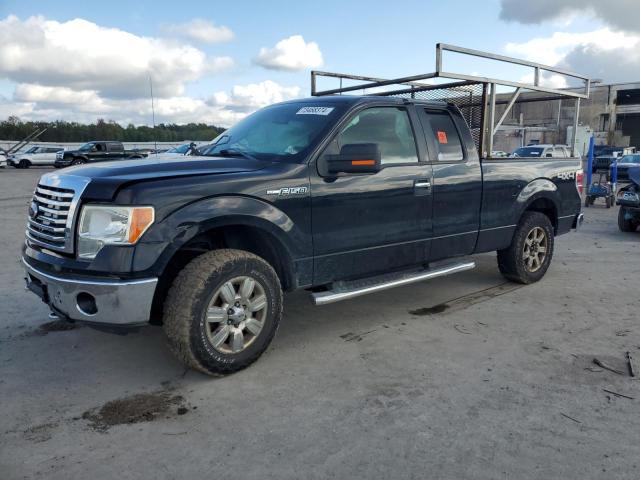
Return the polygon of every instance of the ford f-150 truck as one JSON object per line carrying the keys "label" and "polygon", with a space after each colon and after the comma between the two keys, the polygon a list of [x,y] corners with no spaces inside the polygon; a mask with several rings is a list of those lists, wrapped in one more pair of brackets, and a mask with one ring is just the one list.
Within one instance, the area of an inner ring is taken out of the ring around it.
{"label": "ford f-150 truck", "polygon": [[31,203],[23,253],[28,288],[44,300],[58,317],[107,329],[163,324],[171,351],[188,366],[209,374],[233,373],[255,361],[270,344],[283,314],[283,292],[308,289],[318,305],[474,268],[469,255],[496,250],[498,268],[507,279],[526,284],[542,279],[552,260],[555,238],[580,224],[581,161],[574,158],[548,158],[480,159],[473,136],[459,108],[451,103],[394,97],[341,95],[303,99],[272,105],[252,114],[216,138],[207,156],[179,157],[158,162],[148,159],[78,166],[42,176]]}
{"label": "ford f-150 truck", "polygon": [[148,156],[144,152],[136,150],[125,150],[123,144],[117,141],[92,141],[86,143],[76,150],[59,151],[56,156],[54,166],[58,168],[74,165],[79,165],[94,162],[99,162],[120,159],[139,159]]}

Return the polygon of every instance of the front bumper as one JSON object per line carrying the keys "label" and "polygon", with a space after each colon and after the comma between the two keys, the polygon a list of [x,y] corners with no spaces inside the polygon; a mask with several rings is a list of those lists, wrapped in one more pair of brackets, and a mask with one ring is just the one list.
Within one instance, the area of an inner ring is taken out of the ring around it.
{"label": "front bumper", "polygon": [[64,315],[71,320],[95,324],[127,327],[144,325],[148,323],[155,290],[158,279],[152,278],[133,280],[111,280],[95,278],[90,279],[82,278],[63,277],[43,272],[33,267],[23,258],[26,274],[27,288],[38,295],[55,313]]}

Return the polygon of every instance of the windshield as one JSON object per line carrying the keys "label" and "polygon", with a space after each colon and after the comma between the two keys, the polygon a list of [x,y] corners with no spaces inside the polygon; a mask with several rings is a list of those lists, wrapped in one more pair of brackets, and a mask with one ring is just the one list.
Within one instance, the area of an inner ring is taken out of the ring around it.
{"label": "windshield", "polygon": [[87,143],[83,145],[79,148],[79,151],[90,151],[94,145],[93,143]]}
{"label": "windshield", "polygon": [[512,156],[519,157],[540,157],[542,154],[544,149],[540,147],[521,147],[513,152]]}
{"label": "windshield", "polygon": [[185,154],[189,150],[190,146],[189,144],[184,144],[177,147],[174,147],[166,151],[168,152],[165,153],[172,153]]}
{"label": "windshield", "polygon": [[632,155],[626,155],[622,157],[619,161],[619,163],[629,163],[640,164],[640,154],[636,154]]}
{"label": "windshield", "polygon": [[28,150],[27,149],[25,153],[29,154],[32,153],[36,153],[39,148],[40,147],[35,146],[31,146]]}
{"label": "windshield", "polygon": [[295,103],[279,104],[267,107],[254,113],[217,137],[211,146],[202,149],[202,155],[210,156],[221,155],[233,155],[254,157],[263,160],[299,161],[306,156],[316,143],[342,113],[345,105],[334,105],[319,101],[317,105],[306,103]]}

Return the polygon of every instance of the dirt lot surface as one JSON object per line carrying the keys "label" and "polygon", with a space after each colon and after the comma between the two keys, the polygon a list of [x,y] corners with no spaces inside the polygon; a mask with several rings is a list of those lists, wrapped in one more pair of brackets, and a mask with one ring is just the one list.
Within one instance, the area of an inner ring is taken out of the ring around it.
{"label": "dirt lot surface", "polygon": [[[213,379],[185,369],[167,353],[161,329],[150,327],[128,336],[115,336],[82,327],[68,330],[46,325],[48,308],[24,288],[19,255],[30,193],[43,169],[20,170],[0,170],[0,444],[0,477],[4,480],[27,478],[68,479],[152,478],[333,479],[411,478],[538,479],[640,478],[640,383],[626,372],[625,352],[640,358],[639,302],[640,234],[621,234],[616,227],[617,209],[588,208],[584,230],[557,238],[555,260],[543,281],[527,287],[506,283],[498,273],[494,255],[477,256],[478,269],[463,274],[322,307],[313,307],[304,292],[285,297],[285,318],[271,348],[253,367],[232,376]],[[593,364],[595,357],[619,374]]]}

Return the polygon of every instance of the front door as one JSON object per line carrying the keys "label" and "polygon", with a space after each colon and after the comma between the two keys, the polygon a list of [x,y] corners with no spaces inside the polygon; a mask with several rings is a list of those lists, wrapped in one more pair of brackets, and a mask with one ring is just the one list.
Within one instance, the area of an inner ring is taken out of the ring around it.
{"label": "front door", "polygon": [[[314,283],[319,284],[384,272],[424,263],[427,259],[431,232],[431,165],[423,161],[426,154],[425,143],[412,106],[376,106],[362,109],[345,121],[339,132],[318,159],[318,173],[311,176],[313,241],[314,245]],[[382,154],[381,171],[370,175],[342,174],[335,176],[322,175],[322,156],[336,154],[343,145],[359,143],[378,143]]]}

